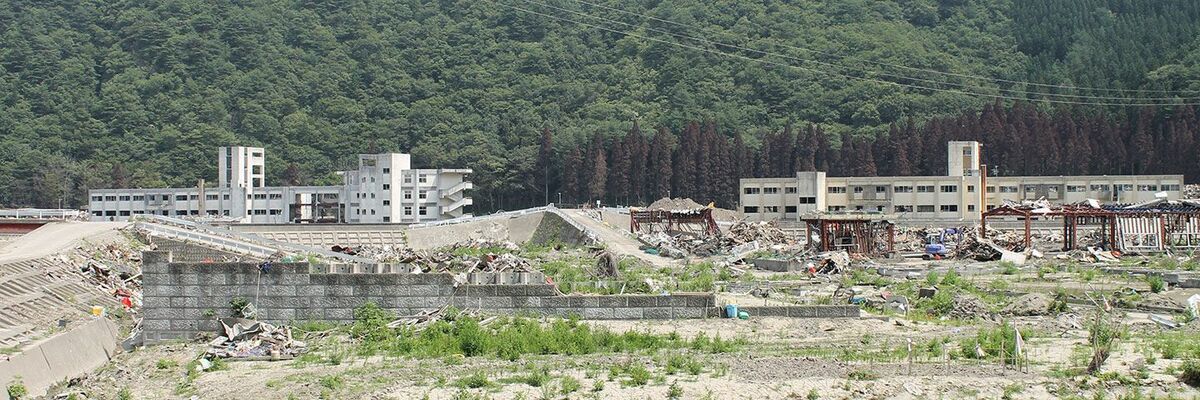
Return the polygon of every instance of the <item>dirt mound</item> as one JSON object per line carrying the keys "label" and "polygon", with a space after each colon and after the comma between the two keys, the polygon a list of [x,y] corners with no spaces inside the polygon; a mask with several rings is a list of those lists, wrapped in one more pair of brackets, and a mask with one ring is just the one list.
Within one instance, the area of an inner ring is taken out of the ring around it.
{"label": "dirt mound", "polygon": [[987,320],[994,320],[994,315],[987,306],[987,305],[975,296],[967,294],[957,294],[952,298],[953,305],[948,315],[953,318],[962,319],[968,319],[979,318]]}
{"label": "dirt mound", "polygon": [[1040,293],[1031,293],[1022,296],[1016,299],[1001,311],[1004,314],[1018,316],[1035,316],[1048,315],[1053,313],[1054,300],[1050,296]]}
{"label": "dirt mound", "polygon": [[662,198],[652,203],[648,208],[652,210],[682,211],[689,210],[694,210],[706,207],[705,206],[696,202],[689,198],[678,198],[674,199],[668,198]]}

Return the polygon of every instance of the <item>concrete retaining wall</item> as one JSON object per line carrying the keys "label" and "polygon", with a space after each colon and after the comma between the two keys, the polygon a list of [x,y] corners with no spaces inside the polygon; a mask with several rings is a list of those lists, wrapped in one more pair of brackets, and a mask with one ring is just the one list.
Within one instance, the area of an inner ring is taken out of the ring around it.
{"label": "concrete retaining wall", "polygon": [[[80,376],[107,363],[115,352],[118,345],[118,328],[111,320],[97,317],[66,332],[32,345],[26,346],[22,352],[0,362],[0,385],[7,387],[18,376],[27,389],[30,398],[43,395],[53,385],[59,382]],[[0,399],[8,399],[7,391],[0,391]]]}
{"label": "concrete retaining wall", "polygon": [[523,243],[529,241],[542,222],[545,213],[538,212],[509,218],[481,218],[480,220],[439,226],[412,228],[407,231],[408,246],[417,249],[432,249],[448,246],[465,241],[476,239],[481,239],[495,241],[511,241],[515,243]]}
{"label": "concrete retaining wall", "polygon": [[803,271],[803,266],[800,262],[793,260],[756,259],[748,259],[747,262],[760,269],[778,272],[786,272]]}
{"label": "concrete retaining wall", "polygon": [[450,274],[365,273],[313,273],[307,264],[277,264],[268,272],[260,272],[255,263],[236,263],[186,264],[170,262],[170,252],[144,252],[143,257],[143,332],[147,344],[173,339],[193,337],[199,331],[217,331],[216,318],[230,315],[230,300],[240,298],[252,302],[258,310],[258,319],[277,324],[314,320],[347,323],[353,321],[353,310],[369,300],[399,315],[409,315],[447,305],[503,313],[527,313],[564,316],[577,315],[585,319],[662,319],[705,318],[715,311],[714,296],[708,293],[676,294],[665,296],[643,295],[599,296],[559,296],[554,286],[543,284],[462,284],[456,287]]}

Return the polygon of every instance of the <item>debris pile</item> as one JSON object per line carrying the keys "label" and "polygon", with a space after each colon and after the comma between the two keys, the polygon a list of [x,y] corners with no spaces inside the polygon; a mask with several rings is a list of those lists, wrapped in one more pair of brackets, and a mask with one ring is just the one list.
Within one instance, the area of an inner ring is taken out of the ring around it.
{"label": "debris pile", "polygon": [[1183,189],[1183,198],[1188,199],[1200,199],[1200,184],[1191,184],[1189,185],[1185,185]]}
{"label": "debris pile", "polygon": [[209,348],[206,353],[212,357],[226,358],[268,357],[274,359],[284,359],[291,358],[304,352],[306,348],[306,343],[293,339],[290,327],[283,326],[279,327],[263,322],[241,318],[222,318],[218,320],[223,327],[224,335],[218,337],[209,343]]}
{"label": "debris pile", "polygon": [[1001,314],[1017,316],[1038,316],[1049,315],[1054,312],[1055,300],[1048,295],[1041,293],[1031,293],[1019,297],[1001,311]]}
{"label": "debris pile", "polygon": [[351,251],[361,257],[371,258],[383,263],[393,263],[410,264],[416,267],[413,273],[448,272],[460,273],[467,272],[531,272],[534,268],[529,260],[511,253],[503,252],[519,250],[519,246],[512,242],[475,239],[467,242],[460,243],[439,251],[416,250],[399,246],[334,246],[332,250],[343,252]]}
{"label": "debris pile", "polygon": [[459,317],[470,316],[475,317],[479,322],[481,326],[486,326],[496,320],[495,316],[484,318],[471,310],[462,310],[455,313],[448,313],[449,306],[444,306],[437,309],[427,310],[411,316],[402,317],[392,321],[387,324],[387,328],[406,328],[415,333],[422,331],[437,321],[452,321]]}
{"label": "debris pile", "polygon": [[677,198],[673,199],[669,198],[662,198],[650,204],[647,208],[651,210],[664,210],[674,212],[687,212],[705,208],[705,206],[700,204],[689,198]]}
{"label": "debris pile", "polygon": [[947,316],[959,319],[967,319],[980,318],[986,320],[996,320],[995,316],[983,302],[973,295],[960,293],[955,295],[952,299],[952,307]]}
{"label": "debris pile", "polygon": [[754,223],[741,221],[731,226],[722,238],[723,245],[730,247],[750,242],[757,241],[761,244],[765,245],[784,244],[788,243],[788,239],[785,233],[779,226],[777,221],[766,221]]}
{"label": "debris pile", "polygon": [[775,221],[753,222],[738,221],[720,236],[708,236],[687,232],[671,234],[660,232],[639,234],[639,239],[648,246],[656,249],[659,255],[674,258],[682,258],[688,256],[707,257],[719,255],[739,255],[739,253],[748,252],[770,247],[783,251],[795,245]]}

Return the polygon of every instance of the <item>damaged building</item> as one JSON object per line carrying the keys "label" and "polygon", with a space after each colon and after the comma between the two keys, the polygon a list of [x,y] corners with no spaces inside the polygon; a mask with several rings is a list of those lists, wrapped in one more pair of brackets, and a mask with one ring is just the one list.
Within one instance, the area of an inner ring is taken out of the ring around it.
{"label": "damaged building", "polygon": [[358,155],[358,169],[338,172],[344,182],[338,186],[267,186],[265,176],[265,149],[256,147],[220,147],[218,154],[218,186],[206,188],[202,179],[195,188],[95,189],[89,191],[89,209],[92,221],[125,221],[138,215],[155,215],[182,218],[206,218],[248,223],[416,223],[468,216],[472,200],[467,193],[473,187],[469,179],[471,169],[412,169],[410,155],[399,153],[365,154]]}
{"label": "damaged building", "polygon": [[1044,199],[1054,203],[1073,203],[1092,199],[1111,204],[1141,203],[1159,198],[1174,200],[1182,197],[1183,175],[1055,176],[987,176],[985,167],[981,163],[982,144],[972,141],[950,141],[947,146],[948,156],[947,176],[841,177],[827,177],[826,172],[814,171],[797,172],[794,177],[740,179],[739,200],[740,209],[750,221],[773,220],[799,222],[804,214],[815,212],[855,212],[888,214],[897,222],[920,223],[946,223],[979,222],[982,211],[990,210],[1007,202]]}

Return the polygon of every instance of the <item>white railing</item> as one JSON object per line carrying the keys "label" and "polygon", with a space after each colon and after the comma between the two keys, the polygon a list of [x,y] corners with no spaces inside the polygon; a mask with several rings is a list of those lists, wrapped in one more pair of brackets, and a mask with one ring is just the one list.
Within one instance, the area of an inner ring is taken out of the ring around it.
{"label": "white railing", "polygon": [[469,181],[462,181],[446,190],[441,193],[441,197],[446,198],[458,193],[464,190],[473,189],[473,184]]}
{"label": "white railing", "polygon": [[89,218],[89,214],[85,211],[70,209],[45,209],[24,208],[20,209],[8,209],[0,210],[0,218],[35,219],[53,219],[57,220],[76,219],[85,219]]}
{"label": "white railing", "polygon": [[410,229],[417,228],[422,228],[449,225],[470,222],[487,220],[497,218],[509,218],[531,214],[546,211],[548,207],[544,206],[514,211],[501,212],[480,216],[466,216],[458,218],[414,224],[409,225],[406,227]]}
{"label": "white railing", "polygon": [[251,234],[216,228],[190,221],[167,217],[147,215],[139,218],[138,227],[152,234],[190,240],[233,252],[268,257],[280,252],[306,254],[316,254],[324,257],[337,259],[345,262],[371,264],[374,260],[353,256],[324,249],[273,240]]}
{"label": "white railing", "polygon": [[225,251],[265,258],[276,254],[278,250],[233,239],[206,233],[200,231],[147,222],[138,222],[136,226],[150,235],[188,242],[196,242]]}
{"label": "white railing", "polygon": [[468,198],[463,198],[456,201],[447,206],[442,208],[442,213],[444,214],[449,213],[462,208],[468,205],[474,204],[472,198],[466,197]]}

